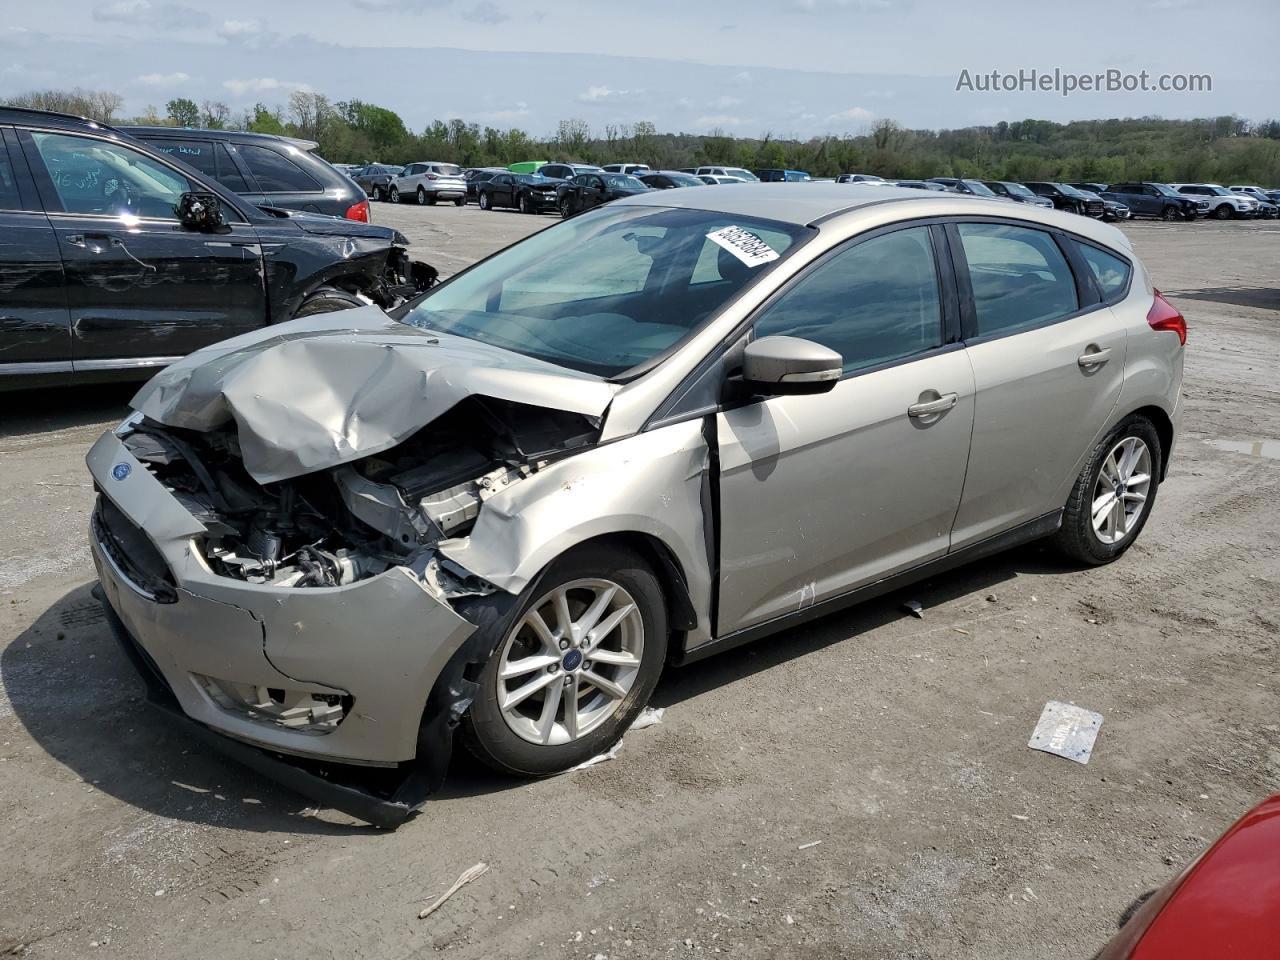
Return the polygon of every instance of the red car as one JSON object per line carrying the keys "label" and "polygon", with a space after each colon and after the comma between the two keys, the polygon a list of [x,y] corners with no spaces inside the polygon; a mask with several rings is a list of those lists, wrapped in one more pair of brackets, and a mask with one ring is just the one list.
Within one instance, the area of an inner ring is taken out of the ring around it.
{"label": "red car", "polygon": [[1280,955],[1280,793],[1253,808],[1183,872],[1146,900],[1094,960],[1206,960],[1223,957],[1232,960],[1276,960]]}

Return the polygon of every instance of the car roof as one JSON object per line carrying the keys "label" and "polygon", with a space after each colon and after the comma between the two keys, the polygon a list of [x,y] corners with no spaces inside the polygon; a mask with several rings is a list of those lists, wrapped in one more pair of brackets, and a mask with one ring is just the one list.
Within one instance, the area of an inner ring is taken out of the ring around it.
{"label": "car roof", "polygon": [[87,127],[94,129],[111,131],[119,129],[110,125],[82,116],[30,108],[0,106],[0,123],[38,123],[39,125],[83,129]]}
{"label": "car roof", "polygon": [[158,135],[175,137],[196,136],[242,143],[265,142],[280,142],[289,144],[306,151],[314,150],[319,146],[316,141],[273,134],[205,128],[137,125],[130,125],[116,128],[135,137],[144,137]]}
{"label": "car roof", "polygon": [[1111,226],[1089,218],[1000,199],[945,192],[869,184],[865,190],[851,191],[844,185],[827,182],[802,183],[756,183],[724,184],[724,189],[713,191],[654,191],[614,200],[608,206],[632,205],[705,210],[717,213],[738,214],[802,226],[815,226],[824,221],[872,206],[895,204],[903,206],[903,216],[992,216],[1008,219],[1019,219],[1056,227],[1126,251],[1130,245],[1122,232]]}

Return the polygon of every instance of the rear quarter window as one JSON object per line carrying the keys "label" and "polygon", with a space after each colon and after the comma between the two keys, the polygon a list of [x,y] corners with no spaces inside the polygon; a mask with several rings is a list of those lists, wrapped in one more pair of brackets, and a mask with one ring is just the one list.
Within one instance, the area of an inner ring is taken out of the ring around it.
{"label": "rear quarter window", "polygon": [[1131,273],[1131,266],[1124,260],[1088,244],[1078,243],[1077,247],[1087,264],[1099,288],[1104,302],[1113,303],[1124,297],[1128,289]]}
{"label": "rear quarter window", "polygon": [[298,165],[282,154],[270,148],[254,145],[240,145],[237,150],[258,182],[258,189],[265,193],[319,192],[322,188],[320,184]]}
{"label": "rear quarter window", "polygon": [[1078,299],[1074,277],[1064,255],[1050,234],[1037,229],[993,223],[962,223],[957,225],[973,295],[976,331],[979,337],[1014,333],[1066,317],[1078,309]]}
{"label": "rear quarter window", "polygon": [[223,144],[217,141],[162,138],[148,141],[155,150],[182,161],[236,193],[249,193],[250,188]]}

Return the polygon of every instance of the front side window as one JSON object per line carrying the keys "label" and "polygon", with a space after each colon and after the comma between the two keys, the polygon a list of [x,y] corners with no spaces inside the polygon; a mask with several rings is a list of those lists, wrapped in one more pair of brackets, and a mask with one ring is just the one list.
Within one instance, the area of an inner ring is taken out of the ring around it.
{"label": "front side window", "polygon": [[1124,293],[1129,283],[1130,267],[1124,260],[1088,244],[1078,242],[1077,247],[1088,265],[1106,302],[1110,303],[1120,298]]}
{"label": "front side window", "polygon": [[929,228],[912,227],[862,241],[827,258],[797,280],[780,298],[767,307],[753,328],[755,337],[786,335],[814,341],[840,353],[846,373],[917,355],[942,345],[941,304]]}
{"label": "front side window", "polygon": [[[808,228],[710,211],[642,206],[613,208],[606,206],[538,233],[479,264],[428,294],[403,322],[469,338],[585,372],[612,378],[654,358],[692,335],[748,283],[775,268],[809,233]],[[720,232],[732,227],[731,241]]]}
{"label": "front side window", "polygon": [[282,154],[265,147],[254,145],[240,145],[237,150],[257,180],[261,192],[269,193],[317,192],[321,190],[320,184],[294,162]]}
{"label": "front side window", "polygon": [[174,170],[136,150],[117,143],[72,135],[32,131],[31,137],[50,177],[63,208],[67,213],[112,216],[131,215],[140,217],[174,219],[173,209],[183,192],[199,189],[194,183]]}
{"label": "front side window", "polygon": [[972,289],[978,336],[1012,333],[1065,317],[1079,308],[1074,277],[1063,254],[1050,234],[1037,229],[989,223],[962,223],[957,226]]}

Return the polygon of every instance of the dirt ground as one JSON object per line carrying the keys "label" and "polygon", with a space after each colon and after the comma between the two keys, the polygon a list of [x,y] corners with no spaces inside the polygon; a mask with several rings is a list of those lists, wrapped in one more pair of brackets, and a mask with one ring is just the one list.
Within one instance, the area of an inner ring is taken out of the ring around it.
{"label": "dirt ground", "polygon": [[[397,832],[376,831],[306,801],[200,748],[151,712],[89,593],[93,575],[84,540],[92,492],[81,460],[93,438],[124,414],[128,387],[0,395],[0,865],[0,957],[367,958],[643,958],[717,953],[740,958],[1090,958],[1132,899],[1166,879],[1280,780],[1277,625],[1280,621],[1280,463],[1254,444],[1280,436],[1280,226],[1257,223],[1136,224],[1126,228],[1162,288],[1189,318],[1186,425],[1150,524],[1124,560],[1101,570],[1069,570],[1034,545],[665,676],[657,692],[663,723],[628,735],[615,761],[536,783],[499,778],[457,756],[447,788]],[[375,205],[375,219],[400,226],[446,273],[553,220],[509,213]],[[1026,748],[1046,700],[1071,700],[1105,715],[1093,760],[1085,767]],[[477,860],[491,868],[425,921],[417,911]],[[924,620],[902,612],[908,598],[924,605]]]}

